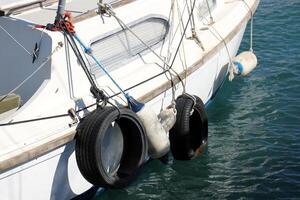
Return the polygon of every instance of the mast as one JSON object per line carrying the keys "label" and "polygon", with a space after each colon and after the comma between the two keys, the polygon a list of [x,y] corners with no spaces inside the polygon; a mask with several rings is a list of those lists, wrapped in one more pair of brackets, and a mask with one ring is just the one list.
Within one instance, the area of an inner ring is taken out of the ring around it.
{"label": "mast", "polygon": [[60,21],[63,15],[64,15],[66,3],[66,0],[59,0],[58,6],[57,9],[57,15],[56,15],[54,24],[55,24]]}

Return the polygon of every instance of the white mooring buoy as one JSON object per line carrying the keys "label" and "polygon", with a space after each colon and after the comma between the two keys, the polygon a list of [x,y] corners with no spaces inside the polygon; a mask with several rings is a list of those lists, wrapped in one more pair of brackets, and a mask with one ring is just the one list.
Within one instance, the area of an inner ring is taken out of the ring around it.
{"label": "white mooring buoy", "polygon": [[251,51],[245,51],[236,56],[233,60],[234,68],[234,74],[240,76],[247,76],[257,65],[257,58],[255,54]]}

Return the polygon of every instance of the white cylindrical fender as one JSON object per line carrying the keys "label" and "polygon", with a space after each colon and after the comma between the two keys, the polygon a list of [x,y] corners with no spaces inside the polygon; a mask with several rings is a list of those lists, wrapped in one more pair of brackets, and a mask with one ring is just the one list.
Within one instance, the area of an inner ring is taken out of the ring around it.
{"label": "white cylindrical fender", "polygon": [[158,116],[159,120],[166,132],[170,132],[168,131],[173,127],[176,122],[176,110],[173,108],[168,108],[166,109],[161,111],[159,115]]}
{"label": "white cylindrical fender", "polygon": [[170,146],[169,139],[166,131],[160,122],[157,116],[154,111],[150,109],[146,104],[141,110],[136,113],[139,117],[143,123],[146,130],[146,133],[148,141],[148,152],[150,157],[153,158],[159,158],[163,156],[169,152]]}
{"label": "white cylindrical fender", "polygon": [[245,76],[249,74],[257,65],[257,58],[255,54],[251,51],[245,51],[238,55],[233,59],[233,64],[234,62],[235,68],[234,73],[237,75],[241,76]]}

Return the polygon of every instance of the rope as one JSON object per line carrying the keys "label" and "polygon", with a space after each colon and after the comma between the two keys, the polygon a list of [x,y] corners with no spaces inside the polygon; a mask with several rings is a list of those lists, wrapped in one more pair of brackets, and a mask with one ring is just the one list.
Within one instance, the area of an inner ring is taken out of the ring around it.
{"label": "rope", "polygon": [[206,0],[207,7],[209,12],[210,18],[210,22],[208,23],[212,24],[214,20],[213,19],[211,11],[210,6],[208,2],[208,0]]}
{"label": "rope", "polygon": [[68,33],[67,30],[62,27],[61,27],[65,36],[68,41],[68,42],[72,48],[74,53],[78,59],[79,62],[87,77],[91,85],[90,91],[94,96],[98,104],[100,101],[104,101],[104,103],[107,99],[107,98],[103,92],[103,91],[98,88],[92,76],[89,71],[83,58],[76,43],[74,38],[73,37],[74,34]]}
{"label": "rope", "polygon": [[17,41],[18,40],[14,38],[16,37],[14,37],[6,30],[0,25],[0,27],[11,39],[23,49],[26,53],[32,57],[34,56],[21,44],[21,43]]}
{"label": "rope", "polygon": [[[124,31],[124,27],[125,28],[136,38],[145,46],[160,60],[164,63],[164,65],[168,67],[168,69],[166,70],[164,69],[167,69],[159,65],[158,66],[164,70],[164,73],[169,73],[171,77],[171,84],[173,85],[173,78],[172,78],[174,75],[169,71],[171,70],[178,78],[181,83],[185,91],[185,84],[182,80],[178,73],[167,63],[166,63],[165,59],[164,59],[159,55],[145,42],[128,26],[118,17],[116,15],[114,11],[113,13],[111,6],[109,6],[106,4],[102,5],[100,4],[98,5],[103,7],[102,10],[102,15],[104,11],[107,15],[108,16],[113,16],[119,24]],[[175,98],[175,97],[176,96],[172,97]]]}
{"label": "rope", "polygon": [[253,12],[251,8],[247,3],[245,0],[242,0],[245,5],[246,5],[249,10],[251,14],[250,30],[250,47],[249,49],[252,53],[253,51]]}
{"label": "rope", "polygon": [[[180,40],[173,59],[171,65],[166,65],[169,67],[164,70],[164,71],[159,73],[132,86],[122,91],[126,92],[145,83],[158,77],[164,74],[170,70],[172,70],[173,65],[183,40],[183,38],[185,34],[183,34]],[[68,114],[59,114],[61,115],[56,115],[38,118],[31,119],[13,122],[8,123],[0,124],[0,126],[8,126],[17,124],[26,123],[44,120],[52,119],[54,118],[67,117],[70,115]],[[76,44],[72,43],[72,37],[67,37],[68,34],[64,31],[66,38],[71,46],[76,56],[76,52],[79,52],[79,50],[75,48],[77,47]],[[98,105],[98,101],[97,103],[94,103],[84,108],[77,110],[76,113],[78,113],[91,107]],[[191,19],[191,15],[190,14],[188,20],[184,29],[184,33],[186,33],[186,31]],[[107,99],[110,99],[119,95],[121,93],[119,92],[107,97]],[[192,14],[195,6],[195,4],[196,0],[194,0],[194,2],[191,10]],[[179,79],[182,83],[182,81],[179,75],[178,76]],[[83,60],[82,56],[80,60]],[[171,84],[173,84],[172,81]]]}
{"label": "rope", "polygon": [[172,67],[174,63],[180,47],[184,37],[187,29],[188,27],[188,25],[191,19],[191,17],[195,7],[196,0],[194,0],[193,5],[191,9],[191,14],[190,14],[186,25],[184,29],[184,33],[181,38],[178,46],[175,52],[175,54],[171,63],[171,67]]}
{"label": "rope", "polygon": [[[67,117],[70,115],[68,114],[59,114],[57,115],[48,116],[44,117],[36,118],[25,120],[23,120],[12,122],[0,124],[0,128],[2,126],[9,126],[19,124],[29,123],[39,121],[53,119],[58,118]],[[77,114],[78,114],[78,113],[83,111],[89,109],[89,108],[97,105],[97,103],[93,103],[95,104],[92,104],[83,108],[80,109],[74,112]]]}
{"label": "rope", "polygon": [[93,54],[90,48],[88,48],[78,36],[79,35],[75,34],[73,35],[76,40],[77,40],[84,50],[86,54],[90,56],[101,69],[111,80],[117,87],[126,98],[127,94],[126,95],[124,91],[121,87],[113,78],[109,73],[98,60]]}
{"label": "rope", "polygon": [[122,29],[126,28],[129,32],[145,46],[160,60],[167,66],[176,74],[177,74],[176,71],[175,71],[172,69],[170,67],[163,58],[159,55],[145,42],[128,26],[118,17],[116,15],[114,11],[113,13],[111,6],[104,4],[108,15],[114,17],[120,25]]}
{"label": "rope", "polygon": [[[229,62],[229,80],[232,81],[234,77],[234,72],[233,74],[234,67],[232,59],[226,42],[219,32],[214,28],[212,24],[210,25],[208,25],[208,29],[216,39],[224,43],[224,46],[228,56]],[[202,14],[203,19],[205,19],[208,23],[208,21]],[[216,34],[211,30],[212,28],[216,33]]]}

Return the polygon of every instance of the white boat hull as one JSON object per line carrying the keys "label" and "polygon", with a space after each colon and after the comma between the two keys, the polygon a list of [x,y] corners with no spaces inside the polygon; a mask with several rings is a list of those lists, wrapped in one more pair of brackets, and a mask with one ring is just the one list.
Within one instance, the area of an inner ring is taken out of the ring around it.
{"label": "white boat hull", "polygon": [[[93,186],[83,178],[77,166],[75,155],[75,138],[76,126],[69,128],[71,120],[68,116],[63,118],[52,119],[46,122],[42,121],[37,121],[30,124],[0,127],[0,142],[0,200],[55,199],[70,199],[87,191]],[[205,49],[201,49],[193,40],[185,39],[187,58],[187,69],[183,72],[180,60],[176,60],[174,69],[182,78],[186,72],[186,92],[200,97],[207,107],[227,77],[228,71],[228,63],[237,53],[250,16],[250,11],[241,1],[232,3],[225,4],[220,0],[216,0],[227,8],[216,12],[216,19],[225,21],[214,24],[214,28],[199,30],[201,36],[210,41],[202,41]],[[66,42],[60,33],[45,33],[47,50],[41,48],[40,57],[48,57],[59,41],[64,41],[63,51],[54,55],[40,78],[29,80],[40,86],[36,90],[31,88],[30,84],[24,86],[24,92],[32,94],[25,98],[26,104],[22,107],[10,118],[0,120],[0,124],[38,117],[43,117],[67,111],[71,107],[81,108],[95,102],[89,92],[89,84],[74,55],[70,56],[70,63],[68,63]],[[163,75],[129,91],[131,95],[142,99],[158,114],[162,106],[167,107],[172,101],[172,92],[170,88],[170,84]],[[155,56],[144,55],[143,61],[136,59],[125,66],[112,72],[112,76],[116,77],[123,87],[127,88],[154,75],[162,69],[153,69],[154,62],[158,62]],[[75,26],[79,28],[78,33],[84,40],[90,43],[98,36],[94,32],[104,34],[103,26],[112,31],[119,25],[112,22],[112,19],[107,19],[106,24],[99,24],[99,17],[93,17],[89,19],[77,22]],[[128,5],[129,9],[117,10],[120,16],[130,22],[138,20],[136,16],[128,14],[128,10],[138,11],[138,7],[148,7],[140,1],[135,2]],[[169,14],[168,9],[156,5],[152,7],[148,6],[149,13],[140,13],[147,15],[154,11],[164,18]],[[116,87],[112,86],[107,77],[95,74],[98,83],[103,83],[102,87],[117,91]],[[16,62],[17,67],[27,61],[32,66],[30,57],[19,49],[19,58]],[[2,59],[8,57],[9,61],[3,65],[4,71],[10,72],[9,64],[15,60],[4,50]],[[39,37],[40,31],[23,43],[27,49],[32,47],[32,43]],[[16,23],[9,19],[5,21],[0,19],[0,25],[7,26],[7,31],[11,31],[15,28],[10,24]],[[22,19],[29,20],[35,15],[30,12],[16,16]],[[14,78],[22,80],[22,75],[35,69],[22,68],[19,73],[20,77]],[[176,96],[180,95],[184,89],[177,79],[177,85]],[[241,12],[244,16],[239,16],[237,21],[230,24],[230,30],[227,30],[227,24],[235,19]],[[234,12],[228,18],[222,16],[234,8]],[[0,76],[0,80],[9,81],[10,77],[5,75]],[[255,10],[258,2],[254,0],[249,0]],[[142,63],[150,59],[155,60],[149,64]],[[170,1],[164,1],[166,7],[170,6]],[[12,50],[19,44],[13,43]],[[0,36],[6,35],[0,29]],[[178,35],[173,41],[180,41]],[[2,41],[9,46],[7,39]],[[43,16],[41,20],[46,20],[47,16]],[[142,64],[146,67],[139,69]],[[19,24],[25,24],[21,20]],[[26,21],[26,29],[29,26]],[[96,31],[86,31],[92,29]]]}
{"label": "white boat hull", "polygon": [[[5,172],[0,175],[0,196],[2,200],[20,199],[69,199],[84,192],[93,186],[82,177],[76,163],[74,148],[74,141],[73,141],[61,147],[20,166]],[[188,89],[187,87],[188,93],[198,95],[207,105],[218,90],[227,76],[227,71],[228,57],[224,46],[220,51],[210,58],[207,62],[191,75],[187,78]],[[236,55],[240,45],[246,25],[246,22],[242,28],[227,45],[232,57]],[[162,94],[149,102],[152,108],[159,112],[161,105]],[[168,94],[166,101],[171,100],[170,90],[166,94]]]}

